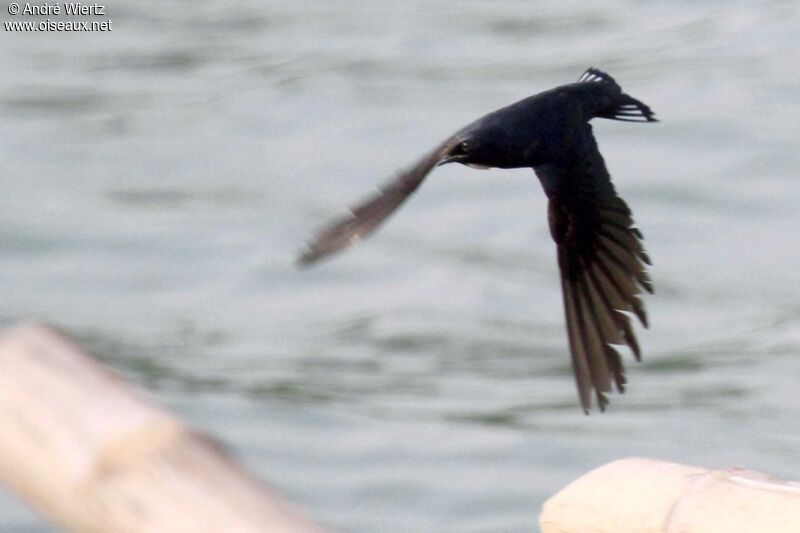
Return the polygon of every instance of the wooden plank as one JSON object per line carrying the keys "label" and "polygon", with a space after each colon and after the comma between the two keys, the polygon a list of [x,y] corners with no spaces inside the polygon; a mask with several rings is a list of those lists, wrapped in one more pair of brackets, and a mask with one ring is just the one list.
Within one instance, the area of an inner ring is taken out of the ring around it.
{"label": "wooden plank", "polygon": [[15,329],[0,338],[0,480],[62,528],[82,532],[149,533],[222,532],[250,533],[261,532],[309,533],[322,531],[265,486],[249,475],[210,438],[188,428],[171,413],[158,406],[63,335],[46,326],[30,325]]}
{"label": "wooden plank", "polygon": [[641,458],[629,458],[609,463],[586,474],[563,489],[545,503],[540,520],[542,533],[750,533],[754,532],[793,533],[800,531],[800,483],[780,480],[757,472],[736,468],[715,470]]}

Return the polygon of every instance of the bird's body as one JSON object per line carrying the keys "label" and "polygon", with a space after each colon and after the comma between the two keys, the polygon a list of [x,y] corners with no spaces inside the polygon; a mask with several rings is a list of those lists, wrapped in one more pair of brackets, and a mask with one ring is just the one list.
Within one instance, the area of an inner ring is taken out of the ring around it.
{"label": "bird's body", "polygon": [[452,162],[473,166],[504,168],[533,167],[549,200],[548,215],[551,233],[557,247],[571,356],[582,407],[588,412],[593,389],[601,410],[605,407],[612,380],[621,392],[625,384],[624,370],[619,354],[610,344],[627,344],[639,359],[640,351],[626,312],[632,312],[647,326],[646,316],[639,296],[640,287],[653,292],[645,267],[649,260],[641,245],[641,233],[634,227],[630,211],[624,201],[618,197],[595,141],[589,121],[597,117],[626,121],[647,122],[656,121],[649,107],[624,93],[614,79],[597,69],[588,69],[578,82],[551,89],[490,113],[461,129],[413,167],[400,175],[376,195],[354,208],[352,215],[321,232],[300,261],[310,263],[357,242],[374,230],[412,193],[435,166]]}

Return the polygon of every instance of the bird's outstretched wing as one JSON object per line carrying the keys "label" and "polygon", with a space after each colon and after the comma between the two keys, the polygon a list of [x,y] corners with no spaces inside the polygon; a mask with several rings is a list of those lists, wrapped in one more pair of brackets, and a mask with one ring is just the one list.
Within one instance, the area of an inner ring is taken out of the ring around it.
{"label": "bird's outstretched wing", "polygon": [[630,209],[616,194],[601,157],[592,139],[593,152],[581,162],[562,167],[550,165],[535,169],[549,197],[549,223],[552,236],[556,243],[572,363],[582,407],[587,413],[592,403],[592,390],[596,394],[598,406],[603,410],[608,402],[605,394],[612,389],[612,379],[619,392],[624,392],[625,379],[623,363],[614,345],[628,344],[638,361],[642,356],[627,312],[634,313],[647,328],[647,317],[640,297],[640,287],[652,293],[652,285],[645,267],[651,263],[641,243],[642,235],[634,225]]}
{"label": "bird's outstretched wing", "polygon": [[448,140],[411,167],[380,188],[378,192],[351,209],[350,215],[334,222],[317,234],[313,241],[308,244],[308,249],[299,258],[300,264],[310,264],[345,248],[356,244],[371,233],[415,191],[430,172],[445,155],[452,146],[452,141]]}

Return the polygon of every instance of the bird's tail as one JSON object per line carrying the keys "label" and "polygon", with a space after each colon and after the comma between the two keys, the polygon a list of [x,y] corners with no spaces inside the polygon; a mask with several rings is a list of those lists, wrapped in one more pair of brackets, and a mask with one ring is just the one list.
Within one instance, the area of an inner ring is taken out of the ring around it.
{"label": "bird's tail", "polygon": [[579,79],[578,83],[596,84],[600,87],[611,87],[612,91],[603,91],[605,97],[599,100],[603,103],[594,110],[593,116],[615,120],[633,122],[658,122],[652,109],[642,102],[622,92],[621,88],[611,76],[597,68],[588,68]]}
{"label": "bird's tail", "polygon": [[612,105],[602,110],[596,114],[597,117],[615,120],[633,122],[658,122],[651,108],[642,102],[624,93],[622,93],[613,99]]}

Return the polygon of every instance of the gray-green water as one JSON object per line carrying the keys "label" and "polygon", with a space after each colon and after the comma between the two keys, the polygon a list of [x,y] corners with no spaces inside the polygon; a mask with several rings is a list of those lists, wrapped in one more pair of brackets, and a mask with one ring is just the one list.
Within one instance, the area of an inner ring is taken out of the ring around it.
{"label": "gray-green water", "polygon": [[[795,2],[556,2],[502,1],[372,2],[319,0],[304,2],[116,2],[105,7],[112,33],[2,33],[0,51],[0,322],[5,325],[28,319],[48,320],[82,339],[100,356],[192,422],[220,437],[240,459],[335,531],[521,532],[534,530],[543,499],[583,472],[614,458],[637,455],[712,466],[743,465],[785,477],[800,478],[800,248],[798,241],[800,190],[800,6]],[[609,413],[584,416],[579,409],[568,359],[554,252],[546,226],[545,199],[532,172],[440,168],[402,211],[365,246],[312,270],[295,270],[292,257],[314,229],[456,129],[483,113],[552,86],[574,80],[589,64],[606,69],[632,94],[654,107],[662,123],[643,125],[596,121],[595,132],[620,194],[631,204],[653,260],[657,295],[646,299],[653,329],[640,333],[645,362],[628,364],[629,392],[613,397]],[[7,494],[0,497],[0,530],[40,532],[51,528]]]}

